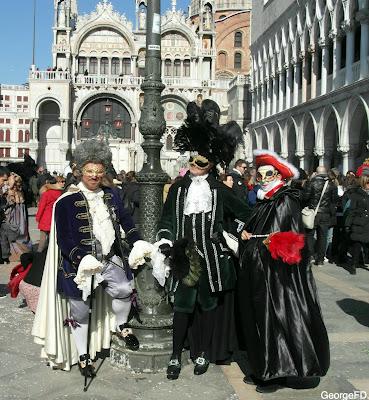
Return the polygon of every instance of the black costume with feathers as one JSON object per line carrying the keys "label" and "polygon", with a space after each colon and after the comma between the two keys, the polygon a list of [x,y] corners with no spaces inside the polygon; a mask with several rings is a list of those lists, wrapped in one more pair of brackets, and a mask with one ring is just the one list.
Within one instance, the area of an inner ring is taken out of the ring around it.
{"label": "black costume with feathers", "polygon": [[177,131],[174,141],[174,147],[176,151],[183,152],[187,151],[199,153],[215,165],[219,164],[224,168],[228,166],[233,159],[237,146],[243,142],[241,129],[235,121],[231,121],[223,125],[219,125],[220,108],[215,101],[207,99],[202,102],[201,108],[194,102],[190,102],[187,106],[187,117],[183,125]]}

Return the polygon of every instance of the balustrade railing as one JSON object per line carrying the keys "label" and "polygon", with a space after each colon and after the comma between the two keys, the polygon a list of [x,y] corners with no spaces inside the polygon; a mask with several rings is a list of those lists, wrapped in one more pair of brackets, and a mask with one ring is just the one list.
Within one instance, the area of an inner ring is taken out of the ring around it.
{"label": "balustrade railing", "polygon": [[[95,86],[105,85],[114,86],[140,86],[145,78],[128,75],[121,76],[115,75],[98,75],[90,74],[88,75],[78,74],[74,76],[73,81],[74,85]],[[165,85],[169,87],[205,87],[229,90],[231,79],[218,79],[214,80],[210,79],[196,79],[184,77],[164,77],[162,80]],[[67,80],[72,78],[70,72],[62,71],[31,71],[29,77],[30,80]],[[248,82],[248,76],[239,76],[233,79],[234,84]]]}
{"label": "balustrade railing", "polygon": [[30,71],[29,75],[29,79],[32,80],[67,80],[71,79],[71,75],[69,71],[40,71],[36,70],[34,71]]}

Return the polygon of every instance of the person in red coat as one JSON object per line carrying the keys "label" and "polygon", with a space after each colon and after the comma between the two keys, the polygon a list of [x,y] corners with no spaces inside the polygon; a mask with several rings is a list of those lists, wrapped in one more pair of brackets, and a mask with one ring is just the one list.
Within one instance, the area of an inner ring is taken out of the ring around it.
{"label": "person in red coat", "polygon": [[40,231],[40,239],[38,247],[38,252],[42,252],[47,245],[50,231],[52,215],[53,208],[54,204],[59,197],[62,193],[64,187],[65,181],[64,177],[58,176],[55,184],[47,183],[39,190],[41,195],[37,213],[36,216],[36,220],[38,223],[38,228]]}

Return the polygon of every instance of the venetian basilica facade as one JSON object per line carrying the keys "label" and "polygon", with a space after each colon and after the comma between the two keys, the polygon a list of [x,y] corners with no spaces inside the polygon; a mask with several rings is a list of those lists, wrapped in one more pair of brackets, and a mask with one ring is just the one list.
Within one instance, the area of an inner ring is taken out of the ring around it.
{"label": "venetian basilica facade", "polygon": [[[144,79],[145,59],[146,1],[135,0],[136,18],[133,22],[115,10],[109,0],[100,0],[92,12],[85,15],[78,15],[77,0],[54,0],[54,21],[53,25],[52,66],[46,70],[41,70],[35,66],[31,66],[28,88],[23,88],[23,98],[27,98],[27,108],[25,117],[29,123],[27,144],[22,144],[32,157],[52,171],[62,171],[70,159],[74,148],[82,140],[94,137],[108,141],[113,153],[113,163],[116,170],[140,170],[144,161],[144,154],[140,144],[143,140],[137,126],[143,101],[143,93],[140,86]],[[221,107],[221,123],[235,118],[244,130],[250,119],[248,83],[249,56],[248,52],[250,1],[194,0],[190,2],[188,15],[176,8],[176,1],[172,0],[170,9],[161,16],[161,29],[162,79],[166,86],[162,94],[162,101],[167,127],[165,132],[161,157],[163,169],[171,176],[177,175],[181,162],[181,156],[173,150],[173,138],[177,128],[181,125],[186,117],[186,106],[189,101],[201,101],[206,98],[214,99]],[[22,151],[9,158],[13,161]],[[14,143],[15,148],[21,144]]]}
{"label": "venetian basilica facade", "polygon": [[268,148],[277,152],[294,164],[310,172],[318,165],[337,167],[344,172],[357,167],[369,153],[369,0],[363,0],[262,0],[254,0],[252,5],[253,9],[251,46],[252,64],[252,91],[253,95],[252,120],[248,135],[248,158],[252,160],[252,148]]}

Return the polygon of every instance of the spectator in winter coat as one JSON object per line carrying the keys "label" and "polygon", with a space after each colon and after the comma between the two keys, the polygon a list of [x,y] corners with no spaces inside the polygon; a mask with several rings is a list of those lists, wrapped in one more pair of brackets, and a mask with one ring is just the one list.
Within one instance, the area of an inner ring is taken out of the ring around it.
{"label": "spectator in winter coat", "polygon": [[345,207],[345,228],[352,242],[351,252],[353,259],[349,269],[350,274],[356,274],[356,269],[365,263],[365,258],[361,259],[361,252],[367,250],[369,243],[369,168],[368,166],[358,169],[359,181],[359,186],[348,195],[348,200]]}
{"label": "spectator in winter coat", "polygon": [[232,189],[236,196],[245,204],[249,203],[248,202],[248,189],[245,183],[244,182],[244,172],[245,174],[247,168],[247,164],[245,160],[241,159],[240,159],[235,162],[234,167],[229,173],[233,178],[233,182],[234,182]]}
{"label": "spectator in winter coat", "polygon": [[[328,229],[336,224],[336,206],[338,198],[337,186],[331,181],[329,179],[326,168],[323,166],[319,166],[316,171],[316,175],[304,185],[304,192],[302,197],[303,203],[311,209],[315,210],[318,205],[324,186],[328,182],[327,187],[321,200],[314,222],[314,228],[310,230],[307,230],[307,239],[311,257],[315,255],[315,265],[323,265],[326,252]],[[314,249],[314,235],[316,231],[316,243]]]}
{"label": "spectator in winter coat", "polygon": [[48,239],[50,231],[52,212],[55,201],[59,198],[62,193],[65,183],[65,179],[61,176],[56,177],[56,183],[47,183],[40,188],[41,195],[38,210],[36,216],[36,220],[38,223],[38,228],[40,231],[40,239],[38,247],[38,252],[42,252],[47,246]]}

